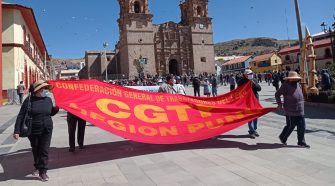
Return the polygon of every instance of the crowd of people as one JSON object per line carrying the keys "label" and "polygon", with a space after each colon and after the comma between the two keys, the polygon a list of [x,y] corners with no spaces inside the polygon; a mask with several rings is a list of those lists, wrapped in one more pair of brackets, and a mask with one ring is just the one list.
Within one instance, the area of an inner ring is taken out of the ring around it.
{"label": "crowd of people", "polygon": [[[203,92],[204,96],[218,96],[217,89],[220,84],[227,87],[228,83],[232,92],[237,86],[241,86],[246,83],[252,82],[252,90],[256,98],[259,99],[259,93],[262,89],[259,84],[264,80],[270,85],[274,86],[276,90],[275,97],[278,105],[278,109],[282,109],[285,111],[286,125],[279,136],[279,139],[283,145],[286,145],[287,140],[295,127],[297,127],[298,141],[298,146],[309,148],[310,146],[306,143],[304,138],[305,130],[304,105],[304,98],[300,84],[301,78],[296,71],[291,71],[273,72],[269,72],[262,74],[254,74],[251,69],[247,69],[242,73],[224,75],[206,74],[177,76],[169,75],[162,77],[156,76],[148,78],[137,78],[133,80],[121,80],[109,82],[122,86],[159,86],[159,92],[186,95],[185,87],[189,86],[193,86],[194,92],[194,96],[200,96],[200,88],[203,87]],[[47,174],[49,150],[53,128],[53,122],[51,117],[58,113],[59,108],[54,104],[49,96],[53,87],[46,81],[38,80],[31,85],[29,89],[29,99],[22,101],[25,88],[22,81],[18,87],[18,94],[22,105],[16,121],[13,137],[19,139],[23,120],[28,109],[30,113],[32,122],[31,129],[31,133],[28,137],[30,142],[34,159],[34,168],[33,175],[37,176],[43,181],[48,181],[49,178]],[[71,113],[67,113],[67,117],[69,140],[69,152],[75,152],[75,132],[78,127],[77,142],[80,149],[84,149],[84,140],[86,121]],[[329,90],[334,82],[331,75],[325,69],[320,72],[321,79],[320,84],[322,90]],[[260,136],[257,130],[258,118],[248,122],[248,129],[249,136],[253,139]],[[280,100],[283,95],[284,103]]]}

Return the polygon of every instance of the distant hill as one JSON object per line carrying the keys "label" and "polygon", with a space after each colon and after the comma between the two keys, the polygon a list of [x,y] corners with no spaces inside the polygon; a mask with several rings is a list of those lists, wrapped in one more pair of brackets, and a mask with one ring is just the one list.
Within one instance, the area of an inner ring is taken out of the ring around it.
{"label": "distant hill", "polygon": [[51,58],[51,61],[55,66],[57,70],[62,69],[62,70],[71,69],[80,69],[80,62],[85,62],[85,59],[84,58],[74,59],[67,59],[55,58]]}
{"label": "distant hill", "polygon": [[233,55],[238,56],[255,55],[259,55],[269,53],[276,51],[278,51],[281,49],[290,45],[292,46],[297,45],[299,44],[297,40],[278,40],[273,38],[269,38],[261,37],[260,38],[256,38],[240,39],[224,42],[218,43],[214,45],[215,53],[218,56],[231,56]]}

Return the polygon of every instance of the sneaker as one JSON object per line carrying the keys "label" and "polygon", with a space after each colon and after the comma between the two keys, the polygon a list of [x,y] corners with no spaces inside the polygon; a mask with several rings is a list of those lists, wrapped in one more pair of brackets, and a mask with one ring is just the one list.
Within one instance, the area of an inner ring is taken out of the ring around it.
{"label": "sneaker", "polygon": [[310,148],[310,145],[306,144],[305,142],[301,143],[298,143],[298,146],[306,148]]}
{"label": "sneaker", "polygon": [[257,131],[256,133],[255,131],[254,135],[257,137],[259,137],[260,136]]}
{"label": "sneaker", "polygon": [[40,173],[39,175],[39,179],[43,182],[45,182],[49,180],[49,178],[47,174],[45,173]]}
{"label": "sneaker", "polygon": [[32,176],[39,176],[39,170],[37,169],[35,169],[32,174]]}
{"label": "sneaker", "polygon": [[284,140],[279,137],[280,140],[283,145],[286,146],[287,144]]}
{"label": "sneaker", "polygon": [[249,136],[251,139],[255,139],[256,138],[255,134],[249,134]]}
{"label": "sneaker", "polygon": [[84,146],[82,145],[78,147],[80,148],[78,149],[84,149]]}
{"label": "sneaker", "polygon": [[75,148],[69,148],[69,152],[75,152]]}

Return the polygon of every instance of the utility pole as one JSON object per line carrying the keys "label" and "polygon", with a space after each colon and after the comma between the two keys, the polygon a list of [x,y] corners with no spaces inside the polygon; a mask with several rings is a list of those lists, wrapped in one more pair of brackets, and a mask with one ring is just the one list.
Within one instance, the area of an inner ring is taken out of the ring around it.
{"label": "utility pole", "polygon": [[298,31],[299,39],[300,49],[302,48],[303,42],[302,32],[301,23],[300,12],[298,0],[295,0],[295,8],[297,23]]}
{"label": "utility pole", "polygon": [[104,41],[103,46],[105,50],[105,74],[106,78],[105,76],[105,81],[108,82],[108,73],[107,58],[107,48],[109,44],[106,42],[105,43]]}

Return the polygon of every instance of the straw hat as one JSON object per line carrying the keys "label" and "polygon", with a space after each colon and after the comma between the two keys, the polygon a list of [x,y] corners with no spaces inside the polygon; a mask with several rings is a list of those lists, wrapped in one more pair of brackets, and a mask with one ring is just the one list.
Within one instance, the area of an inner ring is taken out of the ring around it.
{"label": "straw hat", "polygon": [[249,69],[246,69],[244,72],[244,74],[249,75],[249,74],[253,74],[253,71]]}
{"label": "straw hat", "polygon": [[298,73],[294,71],[290,71],[287,78],[286,76],[284,79],[285,80],[301,80],[302,79],[298,74]]}
{"label": "straw hat", "polygon": [[40,80],[39,80],[37,81],[33,84],[33,92],[35,92],[41,89],[42,88],[48,86],[46,87],[50,90],[54,87],[46,82],[48,81]]}

